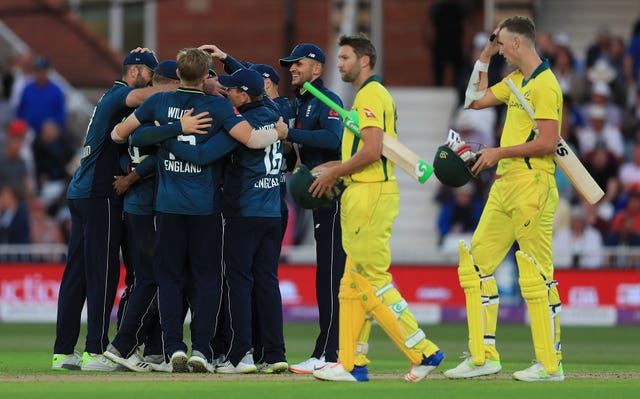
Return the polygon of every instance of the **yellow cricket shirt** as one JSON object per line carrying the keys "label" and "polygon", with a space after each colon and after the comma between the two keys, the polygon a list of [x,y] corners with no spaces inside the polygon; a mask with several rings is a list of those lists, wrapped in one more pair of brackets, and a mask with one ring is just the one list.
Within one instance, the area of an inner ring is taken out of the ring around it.
{"label": "yellow cricket shirt", "polygon": [[[500,82],[491,87],[492,92],[498,100],[506,104],[508,108],[504,126],[500,141],[501,147],[518,145],[535,139],[536,135],[533,130],[533,122],[515,96],[506,84],[506,80],[510,78],[534,110],[535,119],[558,120],[558,135],[560,135],[563,102],[562,93],[558,82],[551,70],[548,63],[545,59],[542,64],[535,70],[530,79],[526,80],[519,69],[512,72]],[[554,174],[555,168],[553,154],[549,154],[542,157],[508,158],[500,160],[498,164],[497,174],[502,175],[510,171],[521,169],[531,169],[542,170]]]}
{"label": "yellow cricket shirt", "polygon": [[[367,127],[378,127],[393,138],[397,138],[396,126],[397,118],[395,104],[390,94],[382,84],[380,76],[374,75],[365,81],[355,97],[352,109],[357,111],[359,122],[359,126],[361,130]],[[364,169],[351,175],[351,180],[355,182],[379,182],[395,180],[394,169],[394,164],[382,156],[381,159],[371,164]],[[342,141],[342,157],[343,163],[351,158],[362,146],[362,142],[353,132],[345,128]]]}

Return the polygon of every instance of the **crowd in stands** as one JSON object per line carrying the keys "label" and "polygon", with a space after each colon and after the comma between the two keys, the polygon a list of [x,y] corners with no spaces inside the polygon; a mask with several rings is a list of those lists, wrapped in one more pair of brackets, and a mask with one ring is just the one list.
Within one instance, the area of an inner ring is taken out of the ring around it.
{"label": "crowd in stands", "polygon": [[[634,25],[628,38],[613,35],[608,28],[600,28],[584,55],[575,54],[565,33],[538,32],[537,48],[543,58],[548,60],[564,94],[561,134],[606,194],[597,205],[590,205],[579,196],[561,170],[557,167],[556,176],[560,198],[554,229],[554,265],[558,268],[640,268],[640,214],[640,213],[640,19]],[[450,126],[460,132],[464,140],[482,146],[492,146],[499,142],[505,109],[489,110],[494,114],[487,116],[486,111],[465,110],[461,108],[468,79],[468,74],[458,82],[459,103]],[[469,237],[475,228],[476,201],[467,200],[461,206],[459,190],[446,189],[443,185],[436,198],[441,205],[441,213],[437,221],[441,243],[460,237]],[[490,172],[468,183],[472,198],[484,204],[492,177]],[[501,55],[492,57],[489,69],[489,85],[496,83],[510,72]],[[486,33],[478,33],[474,39],[473,50],[466,62],[469,73],[487,38]],[[467,223],[458,223],[462,215],[468,215]]]}
{"label": "crowd in stands", "polygon": [[0,87],[0,244],[64,244],[68,236],[69,218],[66,203],[66,188],[73,170],[69,166],[79,145],[65,129],[67,114],[65,103],[65,94],[59,85],[50,79],[50,64],[46,58],[25,52],[9,62],[2,71],[2,83]]}

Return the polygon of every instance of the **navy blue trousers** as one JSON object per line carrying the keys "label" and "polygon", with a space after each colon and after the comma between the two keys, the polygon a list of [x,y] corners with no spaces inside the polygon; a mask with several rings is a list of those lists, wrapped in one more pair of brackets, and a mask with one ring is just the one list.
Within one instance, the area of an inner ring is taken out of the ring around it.
{"label": "navy blue trousers", "polygon": [[252,349],[252,317],[256,322],[260,335],[258,339],[262,348],[261,358],[266,362],[271,363],[285,361],[285,350],[283,332],[282,304],[278,279],[278,268],[281,238],[281,218],[240,217],[225,219],[224,250],[225,274],[228,291],[230,324],[232,332],[232,339],[227,358],[235,365]]}
{"label": "navy blue trousers", "polygon": [[72,199],[68,201],[71,215],[71,233],[69,242],[67,262],[62,278],[58,299],[56,330],[56,339],[54,345],[54,353],[67,354],[73,353],[79,336],[81,313],[86,298],[87,306],[87,331],[85,351],[91,353],[104,353],[109,342],[108,334],[110,318],[115,298],[120,271],[120,262],[119,253],[122,230],[122,206],[120,201],[108,198],[93,198],[89,199]]}
{"label": "navy blue trousers", "polygon": [[316,297],[318,305],[320,333],[317,338],[314,350],[311,356],[318,358],[324,355],[327,362],[337,362],[339,309],[338,296],[340,281],[343,275],[346,258],[346,255],[342,246],[339,201],[335,201],[330,208],[320,208],[313,210],[314,236],[316,243]]}
{"label": "navy blue trousers", "polygon": [[185,215],[158,213],[156,217],[156,240],[154,262],[154,272],[158,286],[158,298],[163,340],[166,356],[169,357],[177,351],[187,352],[187,347],[183,341],[184,299],[185,292],[191,311],[191,330],[192,350],[200,351],[208,361],[212,360],[211,342],[216,328],[216,317],[220,307],[222,266],[221,253],[222,219],[220,214],[204,215]]}
{"label": "navy blue trousers", "polygon": [[130,357],[141,344],[145,344],[145,354],[163,354],[159,316],[157,308],[157,286],[153,271],[153,259],[155,239],[154,215],[137,215],[125,212],[126,242],[127,259],[129,262],[134,276],[129,297],[124,307],[118,331],[112,343],[124,357]]}

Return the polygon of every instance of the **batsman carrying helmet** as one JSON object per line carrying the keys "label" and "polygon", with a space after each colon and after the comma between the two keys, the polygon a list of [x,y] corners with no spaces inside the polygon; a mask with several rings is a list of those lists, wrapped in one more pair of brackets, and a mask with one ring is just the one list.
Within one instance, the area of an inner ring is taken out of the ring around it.
{"label": "batsman carrying helmet", "polygon": [[[469,333],[469,355],[456,367],[443,373],[449,378],[467,378],[498,373],[501,369],[500,356],[496,346],[496,333],[499,299],[494,273],[514,243],[518,243],[519,249],[516,253],[520,288],[528,308],[536,360],[530,368],[513,373],[515,379],[525,381],[564,381],[560,340],[560,300],[553,273],[552,254],[552,223],[558,203],[558,192],[554,177],[555,165],[553,157],[560,134],[562,103],[562,92],[547,60],[541,59],[535,49],[535,25],[528,17],[515,16],[501,22],[486,45],[474,67],[466,92],[465,108],[480,109],[505,103],[508,108],[499,147],[480,149],[471,170],[474,175],[497,164],[497,175],[470,246],[460,240],[459,280],[465,294]],[[501,81],[489,88],[487,74],[489,59],[497,53],[504,56],[508,64],[516,69]],[[532,121],[506,83],[508,79],[512,80],[534,110],[539,135],[535,135]]]}

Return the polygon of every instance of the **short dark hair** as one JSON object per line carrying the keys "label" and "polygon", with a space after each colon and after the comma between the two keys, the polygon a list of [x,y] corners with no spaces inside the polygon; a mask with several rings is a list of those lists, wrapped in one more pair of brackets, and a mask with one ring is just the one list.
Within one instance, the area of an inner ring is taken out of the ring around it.
{"label": "short dark hair", "polygon": [[531,41],[531,45],[535,45],[536,30],[535,25],[532,19],[526,16],[515,16],[506,19],[502,21],[499,25],[499,29],[505,29],[512,33],[518,34],[525,37]]}
{"label": "short dark hair", "polygon": [[375,48],[370,39],[363,33],[359,33],[354,35],[342,35],[339,39],[339,46],[343,46],[347,45],[352,47],[354,51],[358,58],[359,58],[365,55],[369,57],[370,61],[370,66],[372,70],[375,66],[377,57]]}

